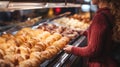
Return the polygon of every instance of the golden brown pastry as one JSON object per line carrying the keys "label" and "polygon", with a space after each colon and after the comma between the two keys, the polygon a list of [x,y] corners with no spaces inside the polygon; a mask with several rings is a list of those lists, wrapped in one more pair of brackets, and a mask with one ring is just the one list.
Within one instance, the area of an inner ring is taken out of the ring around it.
{"label": "golden brown pastry", "polygon": [[0,59],[0,67],[15,67],[14,64],[11,63],[7,61]]}
{"label": "golden brown pastry", "polygon": [[10,62],[14,64],[16,63],[15,58],[13,55],[5,55],[4,58],[4,60]]}
{"label": "golden brown pastry", "polygon": [[32,67],[31,59],[30,61],[29,59],[24,61],[23,61],[19,63],[19,67]]}
{"label": "golden brown pastry", "polygon": [[19,47],[20,50],[20,54],[27,55],[25,54],[29,55],[31,51],[30,48],[22,46]]}
{"label": "golden brown pastry", "polygon": [[26,45],[32,48],[33,46],[34,48],[35,44],[39,41],[33,40],[35,39],[31,39],[27,41]]}
{"label": "golden brown pastry", "polygon": [[62,37],[61,39],[53,43],[53,46],[57,47],[61,49],[66,45],[67,45],[68,41],[69,43],[69,38],[65,37]]}
{"label": "golden brown pastry", "polygon": [[21,40],[18,41],[22,42],[26,42],[28,40],[24,37],[26,36],[17,36],[16,38]]}
{"label": "golden brown pastry", "polygon": [[22,57],[26,60],[30,58],[30,55],[28,54],[21,54]]}
{"label": "golden brown pastry", "polygon": [[44,51],[50,52],[49,53],[49,57],[47,57],[47,59],[51,59],[53,57],[57,54],[57,50],[55,49],[49,49]]}
{"label": "golden brown pastry", "polygon": [[0,59],[2,59],[5,54],[3,50],[1,48],[0,50]]}
{"label": "golden brown pastry", "polygon": [[31,49],[31,52],[40,52],[44,50],[44,48],[43,47],[35,46]]}
{"label": "golden brown pastry", "polygon": [[37,59],[28,59],[31,61],[32,67],[41,67],[39,66],[41,62]]}
{"label": "golden brown pastry", "polygon": [[12,46],[16,46],[16,43],[14,39],[10,39],[5,43],[8,43]]}
{"label": "golden brown pastry", "polygon": [[21,44],[21,47],[26,47],[30,49],[33,47],[33,44],[26,42],[28,43],[24,42],[26,43]]}
{"label": "golden brown pastry", "polygon": [[34,29],[36,30],[33,30],[35,36],[39,36],[38,35],[43,33],[45,31],[38,29]]}
{"label": "golden brown pastry", "polygon": [[7,55],[11,55],[15,54],[18,49],[18,47],[14,46],[13,46],[9,47],[9,48],[5,50],[5,52]]}
{"label": "golden brown pastry", "polygon": [[7,33],[5,34],[4,34],[0,37],[8,39],[13,38],[15,37],[11,34]]}
{"label": "golden brown pastry", "polygon": [[47,38],[46,38],[45,42],[47,46],[49,46],[53,44],[53,42],[54,42],[62,37],[59,33],[55,33],[52,35]]}
{"label": "golden brown pastry", "polygon": [[26,34],[26,32],[33,30],[30,28],[22,28],[21,30],[16,33],[16,35],[21,35]]}
{"label": "golden brown pastry", "polygon": [[6,42],[6,38],[0,37],[0,44],[1,44]]}
{"label": "golden brown pastry", "polygon": [[50,55],[49,51],[45,51],[47,50],[41,52],[41,58],[45,59],[44,60],[52,58],[51,57],[51,53]]}
{"label": "golden brown pastry", "polygon": [[51,35],[49,32],[45,31],[43,32],[36,37],[33,38],[33,39],[45,41],[44,40]]}
{"label": "golden brown pastry", "polygon": [[4,43],[0,44],[0,49],[4,50],[8,49],[11,45],[12,44],[7,43]]}
{"label": "golden brown pastry", "polygon": [[41,53],[42,52],[32,52],[30,55],[30,59],[36,59],[41,60],[41,55],[40,57]]}
{"label": "golden brown pastry", "polygon": [[56,51],[52,53],[54,53],[59,51],[60,49],[59,48],[54,46],[54,45],[47,47],[46,50],[54,50]]}
{"label": "golden brown pastry", "polygon": [[30,59],[26,60],[22,62],[19,63],[19,67],[39,67],[40,62],[38,61],[40,60],[34,59]]}
{"label": "golden brown pastry", "polygon": [[33,48],[31,50],[32,52],[36,51],[40,52],[46,49],[46,45],[42,42],[37,42]]}

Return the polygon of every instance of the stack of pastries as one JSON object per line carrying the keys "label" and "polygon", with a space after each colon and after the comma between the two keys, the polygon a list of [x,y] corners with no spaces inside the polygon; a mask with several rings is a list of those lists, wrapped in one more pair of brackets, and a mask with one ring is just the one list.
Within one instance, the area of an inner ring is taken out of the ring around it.
{"label": "stack of pastries", "polygon": [[10,34],[4,34],[0,36],[0,67],[39,67],[40,64],[46,60],[50,59],[54,56],[68,43],[70,39],[67,37],[63,36],[59,33],[50,33],[50,32],[39,29],[34,29],[34,30],[30,28],[24,28],[22,29],[15,34],[14,35]]}
{"label": "stack of pastries", "polygon": [[76,38],[79,34],[79,32],[75,30],[73,30],[69,28],[61,26],[56,26],[58,25],[45,23],[44,24],[39,26],[38,29],[43,29],[41,30],[52,32],[50,33],[55,33],[56,32],[62,34],[62,35],[71,39],[72,39]]}
{"label": "stack of pastries", "polygon": [[52,22],[57,22],[57,23],[72,29],[77,30],[81,30],[79,31],[83,30],[82,31],[86,30],[89,26],[90,25],[90,21],[89,18],[75,14],[75,15],[68,17],[63,17],[55,20]]}

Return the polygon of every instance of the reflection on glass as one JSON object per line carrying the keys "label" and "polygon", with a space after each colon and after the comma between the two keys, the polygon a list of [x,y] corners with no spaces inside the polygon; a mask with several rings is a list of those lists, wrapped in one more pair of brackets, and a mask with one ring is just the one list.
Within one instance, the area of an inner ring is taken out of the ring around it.
{"label": "reflection on glass", "polygon": [[87,12],[90,11],[90,5],[85,4],[81,6],[81,8],[83,12]]}
{"label": "reflection on glass", "polygon": [[90,2],[92,0],[84,0],[84,2]]}
{"label": "reflection on glass", "polygon": [[91,5],[91,11],[96,12],[97,10],[97,6],[95,5]]}

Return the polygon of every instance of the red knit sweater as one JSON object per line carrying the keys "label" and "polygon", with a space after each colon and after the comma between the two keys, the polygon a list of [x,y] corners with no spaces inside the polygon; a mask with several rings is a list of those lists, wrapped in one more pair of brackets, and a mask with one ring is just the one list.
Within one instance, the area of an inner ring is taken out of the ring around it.
{"label": "red knit sweater", "polygon": [[[88,43],[86,47],[73,47],[72,49],[72,53],[76,55],[81,56],[87,57],[89,58],[88,63],[89,63],[89,67],[111,67],[115,67],[115,64],[110,57],[109,54],[111,51],[112,47],[111,43],[112,43],[111,39],[111,35],[112,35],[111,29],[107,24],[107,22],[104,16],[101,12],[103,12],[108,15],[108,16],[111,22],[112,20],[113,22],[113,17],[110,12],[110,9],[106,8],[102,8],[98,10],[95,15],[92,21],[92,23],[90,27],[87,32],[87,35]],[[107,63],[107,66],[106,65]]]}

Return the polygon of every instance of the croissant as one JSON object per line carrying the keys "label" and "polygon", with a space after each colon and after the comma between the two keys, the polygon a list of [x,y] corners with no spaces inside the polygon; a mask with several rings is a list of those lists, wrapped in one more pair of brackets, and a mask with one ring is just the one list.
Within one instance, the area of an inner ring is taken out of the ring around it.
{"label": "croissant", "polygon": [[47,59],[50,59],[51,53],[50,55],[49,51],[45,51],[47,50],[41,52],[41,57],[43,61]]}
{"label": "croissant", "polygon": [[45,42],[47,45],[48,46],[52,45],[52,43],[56,41],[56,40],[60,38],[59,34],[57,37],[57,34],[54,34],[52,35],[47,38],[46,38]]}
{"label": "croissant", "polygon": [[37,42],[36,40],[32,39],[30,39],[30,41],[29,39],[25,45],[29,47],[30,48],[34,47]]}
{"label": "croissant", "polygon": [[26,42],[28,40],[23,36],[17,36],[16,38],[21,40],[18,41],[22,42]]}
{"label": "croissant", "polygon": [[38,35],[43,33],[43,30],[38,29],[34,29],[36,30],[33,30],[35,36],[39,36]]}
{"label": "croissant", "polygon": [[12,46],[16,46],[16,44],[15,40],[11,39],[10,39],[5,43],[8,43]]}
{"label": "croissant", "polygon": [[7,61],[0,59],[0,67],[15,67],[14,64],[11,63]]}
{"label": "croissant", "polygon": [[30,59],[26,60],[22,62],[20,62],[18,67],[39,67],[39,61],[36,59]]}
{"label": "croissant", "polygon": [[40,52],[44,50],[44,48],[43,47],[35,46],[30,50],[33,52]]}
{"label": "croissant", "polygon": [[[52,46],[47,47],[46,50],[54,50],[58,52],[59,50],[59,48],[52,45]],[[53,53],[54,53],[54,52],[53,51]]]}
{"label": "croissant", "polygon": [[41,60],[41,55],[40,57],[41,53],[39,52],[32,52],[30,55],[30,59],[36,59]]}
{"label": "croissant", "polygon": [[33,44],[29,43],[25,43],[21,44],[21,47],[26,47],[30,49],[34,46]]}
{"label": "croissant", "polygon": [[0,37],[0,44],[5,43],[6,42],[6,38],[4,38]]}
{"label": "croissant", "polygon": [[31,59],[30,61],[29,59],[21,62],[20,62],[18,67],[32,67]]}
{"label": "croissant", "polygon": [[5,54],[3,50],[1,48],[0,50],[0,59],[2,59]]}
{"label": "croissant", "polygon": [[8,39],[10,38],[14,38],[15,37],[11,34],[7,33],[8,34],[4,34],[0,37]]}
{"label": "croissant", "polygon": [[61,49],[69,42],[69,38],[65,37],[62,37],[61,39],[53,43],[53,46],[57,47]]}
{"label": "croissant", "polygon": [[12,56],[14,57],[16,62],[15,61],[15,65],[18,65],[20,61],[21,62],[25,60],[21,55],[22,54],[16,54]]}
{"label": "croissant", "polygon": [[4,43],[0,44],[0,49],[4,50],[8,49],[11,45],[12,44],[7,43]]}
{"label": "croissant", "polygon": [[55,39],[55,40],[59,40],[62,36],[62,35],[58,33],[54,33],[53,35]]}
{"label": "croissant", "polygon": [[46,58],[49,59],[53,57],[53,56],[57,54],[57,50],[55,49],[49,49],[44,51],[48,51],[49,53],[49,57]]}
{"label": "croissant", "polygon": [[29,59],[31,62],[32,67],[41,67],[39,66],[41,62],[37,59]]}
{"label": "croissant", "polygon": [[33,29],[30,28],[23,28],[17,32],[16,35],[20,35],[30,31]]}
{"label": "croissant", "polygon": [[15,58],[13,55],[5,55],[4,58],[4,60],[10,62],[14,64],[16,63]]}
{"label": "croissant", "polygon": [[30,55],[28,54],[21,54],[22,58],[26,59],[25,60],[30,58]]}
{"label": "croissant", "polygon": [[44,41],[45,39],[51,35],[49,32],[45,31],[42,33],[38,36],[37,36],[40,40]]}
{"label": "croissant", "polygon": [[[37,42],[35,46],[33,48],[36,50],[42,51],[46,49],[46,47],[47,47],[45,43],[41,42]],[[37,48],[39,49],[36,49]],[[32,49],[31,48],[31,50],[32,50]]]}
{"label": "croissant", "polygon": [[7,55],[11,55],[15,54],[18,49],[18,47],[14,46],[13,46],[9,47],[9,48],[5,50],[5,52]]}
{"label": "croissant", "polygon": [[19,45],[23,43],[23,40],[19,38],[16,38],[15,41],[18,46],[21,46]]}
{"label": "croissant", "polygon": [[25,54],[29,55],[31,51],[30,48],[21,46],[19,47],[20,51],[20,55],[21,54],[27,55]]}

